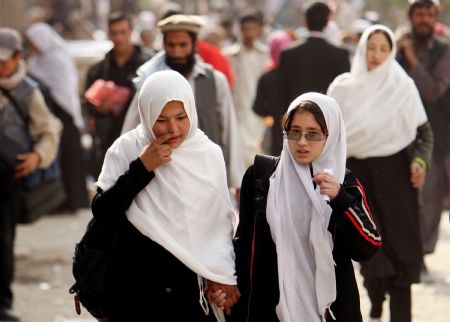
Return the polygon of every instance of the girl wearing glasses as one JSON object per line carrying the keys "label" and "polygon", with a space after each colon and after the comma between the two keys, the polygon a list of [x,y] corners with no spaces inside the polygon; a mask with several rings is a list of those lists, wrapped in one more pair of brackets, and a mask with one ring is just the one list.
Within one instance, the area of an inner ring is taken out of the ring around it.
{"label": "girl wearing glasses", "polygon": [[307,93],[294,100],[290,105],[283,121],[284,137],[281,157],[256,156],[254,164],[246,171],[241,189],[240,220],[235,240],[236,268],[241,298],[233,308],[231,317],[228,321],[250,321],[285,322],[362,321],[359,305],[359,296],[351,260],[369,259],[381,245],[381,239],[372,220],[364,190],[355,176],[345,169],[346,152],[345,129],[338,105],[333,99],[319,93]]}
{"label": "girl wearing glasses", "polygon": [[330,86],[328,94],[337,100],[341,108],[347,133],[348,158],[347,165],[367,187],[373,206],[375,220],[384,238],[383,248],[370,261],[362,264],[362,273],[372,306],[370,313],[371,321],[380,321],[385,294],[389,293],[390,301],[391,322],[411,322],[411,284],[419,282],[422,258],[418,213],[418,188],[424,184],[426,170],[430,159],[433,140],[430,126],[417,89],[413,81],[395,60],[396,50],[394,34],[387,28],[379,24],[366,29],[357,48],[350,73],[338,76]]}

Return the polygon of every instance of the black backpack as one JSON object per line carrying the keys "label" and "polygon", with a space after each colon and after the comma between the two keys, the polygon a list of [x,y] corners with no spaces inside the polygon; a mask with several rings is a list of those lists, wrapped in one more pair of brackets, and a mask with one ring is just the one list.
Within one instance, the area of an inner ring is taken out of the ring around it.
{"label": "black backpack", "polygon": [[81,313],[80,303],[88,310],[91,315],[97,318],[106,318],[109,310],[106,291],[106,278],[109,265],[115,248],[118,232],[118,223],[115,221],[108,221],[92,218],[88,224],[85,233],[75,248],[72,271],[76,282],[70,287],[69,294],[75,294],[75,305],[77,313]]}

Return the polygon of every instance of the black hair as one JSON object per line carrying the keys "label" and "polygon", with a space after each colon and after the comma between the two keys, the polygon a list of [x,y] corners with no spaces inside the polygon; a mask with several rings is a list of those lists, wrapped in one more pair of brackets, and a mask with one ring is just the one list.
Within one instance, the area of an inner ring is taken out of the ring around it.
{"label": "black hair", "polygon": [[311,101],[305,100],[300,103],[296,108],[292,109],[289,113],[285,113],[282,119],[282,126],[285,132],[289,132],[291,127],[294,116],[297,113],[308,112],[312,114],[316,121],[319,125],[323,133],[327,135],[328,131],[324,115],[319,106],[315,103]]}
{"label": "black hair", "polygon": [[412,15],[413,11],[419,8],[425,8],[427,9],[435,7],[437,13],[438,12],[437,8],[435,4],[432,0],[415,0],[411,2],[408,11],[408,15],[409,17]]}
{"label": "black hair", "polygon": [[247,22],[254,22],[260,25],[264,25],[264,16],[262,12],[258,10],[248,9],[243,11],[240,15],[239,20],[240,25],[242,25]]}
{"label": "black hair", "polygon": [[367,39],[369,40],[372,36],[372,35],[376,34],[380,34],[384,35],[388,42],[391,50],[392,50],[393,46],[393,43],[391,38],[387,31],[386,31],[382,29],[375,29],[369,34]]}
{"label": "black hair", "polygon": [[133,29],[133,22],[132,18],[129,14],[122,12],[112,12],[108,17],[108,27],[110,27],[114,24],[123,21],[127,21],[131,29]]}
{"label": "black hair", "polygon": [[319,1],[314,1],[314,2],[307,4],[305,11],[305,15],[307,22],[307,26],[310,31],[322,31],[327,26],[329,17],[331,10],[325,2]]}

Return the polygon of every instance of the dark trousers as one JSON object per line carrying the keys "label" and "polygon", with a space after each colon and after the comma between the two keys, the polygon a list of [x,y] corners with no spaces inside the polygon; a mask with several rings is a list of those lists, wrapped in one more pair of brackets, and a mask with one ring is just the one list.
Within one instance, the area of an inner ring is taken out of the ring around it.
{"label": "dark trousers", "polygon": [[0,308],[11,308],[13,297],[11,288],[14,272],[14,244],[16,225],[16,217],[12,209],[10,202],[0,197],[0,271]]}
{"label": "dark trousers", "polygon": [[366,278],[364,281],[364,286],[366,287],[371,304],[370,318],[380,318],[382,314],[382,307],[385,299],[385,295],[389,293],[390,301],[390,316],[391,314],[390,322],[411,322],[411,286],[396,286],[394,283],[394,278],[391,277],[381,278],[367,280]]}
{"label": "dark trousers", "polygon": [[449,153],[442,163],[436,163],[433,158],[431,162],[430,169],[427,174],[425,185],[422,191],[422,197],[423,203],[420,210],[420,222],[422,245],[424,254],[429,254],[434,252],[438,237],[439,225],[443,209],[443,201],[448,191],[448,182],[450,179],[450,155]]}

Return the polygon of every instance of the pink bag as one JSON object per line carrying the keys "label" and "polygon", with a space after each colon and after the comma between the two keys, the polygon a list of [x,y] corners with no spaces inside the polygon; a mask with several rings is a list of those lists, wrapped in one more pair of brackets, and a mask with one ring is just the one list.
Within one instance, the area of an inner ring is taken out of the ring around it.
{"label": "pink bag", "polygon": [[125,106],[129,99],[131,94],[131,90],[129,88],[117,85],[112,81],[106,81],[102,79],[98,79],[88,88],[84,94],[85,98],[101,112],[110,112],[116,119],[120,115]]}

